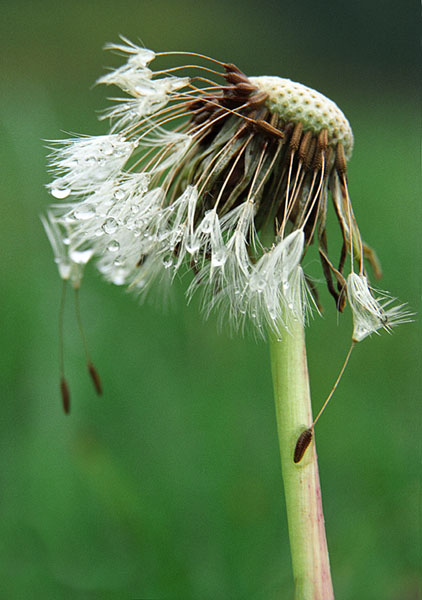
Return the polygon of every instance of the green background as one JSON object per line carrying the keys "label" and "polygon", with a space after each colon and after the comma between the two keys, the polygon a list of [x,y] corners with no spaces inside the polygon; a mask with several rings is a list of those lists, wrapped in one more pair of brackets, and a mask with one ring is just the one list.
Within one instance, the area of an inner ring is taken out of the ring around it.
{"label": "green background", "polygon": [[[420,121],[417,83],[419,4],[405,0],[204,2],[186,1],[1,1],[0,87],[1,311],[0,598],[14,599],[261,599],[292,598],[292,583],[267,344],[217,332],[215,317],[204,323],[195,302],[185,306],[184,283],[176,284],[168,306],[157,296],[141,307],[135,298],[101,281],[93,269],[89,269],[81,291],[82,311],[91,351],[103,379],[104,397],[96,397],[88,378],[71,303],[67,307],[65,327],[66,370],[72,393],[72,416],[62,415],[58,386],[57,323],[60,283],[39,218],[48,205],[45,140],[64,136],[63,132],[106,133],[106,124],[97,122],[96,111],[107,106],[106,88],[90,88],[105,66],[120,62],[100,49],[121,33],[156,50],[195,50],[234,63],[249,75],[270,74],[293,78],[321,91],[340,105],[353,125],[356,141],[349,177],[352,200],[363,237],[377,249],[385,274],[381,285],[419,312],[420,207],[419,166]],[[326,524],[336,597],[343,600],[415,600],[420,576],[420,410],[418,397],[421,368],[417,322],[359,344],[329,410],[318,425],[317,436]],[[314,411],[320,406],[337,374],[349,344],[351,328],[350,312],[339,318],[321,282],[324,316],[315,318],[306,332]],[[319,274],[314,253],[307,255],[307,266]]]}

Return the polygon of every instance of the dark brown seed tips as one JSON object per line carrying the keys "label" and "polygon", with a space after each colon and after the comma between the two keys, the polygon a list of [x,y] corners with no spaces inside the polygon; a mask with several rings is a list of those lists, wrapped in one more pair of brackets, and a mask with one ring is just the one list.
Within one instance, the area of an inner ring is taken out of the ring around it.
{"label": "dark brown seed tips", "polygon": [[303,457],[305,452],[312,440],[313,436],[313,428],[308,428],[301,433],[297,440],[294,452],[294,463],[299,463]]}
{"label": "dark brown seed tips", "polygon": [[96,391],[98,395],[102,395],[102,386],[100,377],[97,371],[94,366],[91,362],[87,362],[89,363],[87,364],[89,373],[94,385]]}
{"label": "dark brown seed tips", "polygon": [[68,385],[66,380],[62,375],[60,383],[60,387],[62,399],[63,411],[64,409],[65,414],[69,414],[70,412],[70,394]]}

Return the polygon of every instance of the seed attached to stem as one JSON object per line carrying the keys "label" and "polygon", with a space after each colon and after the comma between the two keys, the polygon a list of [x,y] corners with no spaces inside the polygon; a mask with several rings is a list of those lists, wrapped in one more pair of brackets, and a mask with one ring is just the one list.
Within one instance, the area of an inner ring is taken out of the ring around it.
{"label": "seed attached to stem", "polygon": [[301,433],[297,440],[294,452],[294,462],[299,463],[302,459],[306,451],[312,440],[313,436],[313,428],[308,428]]}

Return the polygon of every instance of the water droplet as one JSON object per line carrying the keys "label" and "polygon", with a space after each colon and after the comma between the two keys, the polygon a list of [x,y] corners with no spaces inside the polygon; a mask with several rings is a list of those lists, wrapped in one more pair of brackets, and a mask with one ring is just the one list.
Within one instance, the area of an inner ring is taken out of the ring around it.
{"label": "water droplet", "polygon": [[112,234],[116,232],[118,226],[117,222],[114,218],[110,217],[104,223],[102,227],[103,231],[108,234]]}
{"label": "water droplet", "polygon": [[225,263],[227,259],[227,254],[225,249],[221,248],[212,254],[211,263],[213,267],[223,266]]}
{"label": "water droplet", "polygon": [[81,250],[75,249],[69,251],[69,256],[71,260],[75,263],[80,264],[82,265],[87,263],[93,255],[94,251],[93,249],[89,249]]}
{"label": "water droplet", "polygon": [[57,199],[63,199],[67,198],[70,194],[72,189],[68,188],[52,188],[51,187],[50,192],[53,197]]}
{"label": "water droplet", "polygon": [[117,256],[114,261],[114,263],[113,261],[114,266],[121,266],[123,263],[122,257],[121,256]]}
{"label": "water droplet", "polygon": [[125,196],[125,192],[123,190],[119,189],[117,189],[114,193],[114,198],[117,200],[122,200]]}
{"label": "water droplet", "polygon": [[266,282],[264,278],[259,275],[255,275],[251,280],[251,285],[252,289],[257,291],[258,293],[262,293],[265,287]]}
{"label": "water droplet", "polygon": [[71,274],[71,265],[67,259],[64,259],[64,260],[56,258],[57,259],[54,259],[56,264],[57,264],[60,277],[64,280],[66,280],[70,278]]}
{"label": "water droplet", "polygon": [[97,237],[101,237],[104,233],[102,229],[103,228],[98,228],[100,229],[95,230],[94,235]]}
{"label": "water droplet", "polygon": [[199,249],[200,248],[200,244],[199,240],[195,239],[191,239],[189,243],[186,243],[186,249],[188,253],[192,254],[196,253]]}
{"label": "water droplet", "polygon": [[87,205],[83,203],[79,207],[74,210],[74,216],[79,220],[87,220],[93,217],[96,213],[95,208],[91,205]]}
{"label": "water droplet", "polygon": [[73,211],[64,216],[64,221],[67,223],[73,223],[77,220],[73,212]]}
{"label": "water droplet", "polygon": [[207,233],[211,233],[214,219],[214,214],[212,211],[208,211],[210,212],[206,213],[200,225],[200,230],[204,233],[209,234]]}
{"label": "water droplet", "polygon": [[135,237],[139,237],[140,236],[142,232],[140,228],[136,227],[133,230],[133,234]]}
{"label": "water droplet", "polygon": [[124,273],[119,273],[115,274],[112,278],[112,283],[119,286],[125,284],[125,277],[127,275],[123,272]]}
{"label": "water droplet", "polygon": [[162,263],[164,267],[164,268],[168,269],[169,268],[173,265],[173,257],[170,255],[163,257]]}
{"label": "water droplet", "polygon": [[131,211],[133,214],[137,214],[139,212],[140,208],[140,206],[136,204],[135,204],[131,206]]}
{"label": "water droplet", "polygon": [[110,252],[116,252],[120,249],[120,245],[118,241],[116,240],[112,240],[107,246],[107,250]]}
{"label": "water droplet", "polygon": [[70,244],[70,240],[69,237],[64,237],[62,240],[62,241],[64,245],[68,245]]}

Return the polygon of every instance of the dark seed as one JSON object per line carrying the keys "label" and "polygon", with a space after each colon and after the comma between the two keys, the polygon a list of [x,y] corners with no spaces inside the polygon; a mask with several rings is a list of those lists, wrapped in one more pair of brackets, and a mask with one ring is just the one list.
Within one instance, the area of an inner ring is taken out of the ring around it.
{"label": "dark seed", "polygon": [[303,431],[298,438],[295,448],[294,453],[294,463],[299,463],[303,457],[305,452],[310,444],[313,437],[313,432],[311,428],[310,428]]}
{"label": "dark seed", "polygon": [[66,380],[63,376],[61,377],[60,386],[62,401],[63,409],[65,414],[69,414],[70,412],[70,394],[68,385]]}
{"label": "dark seed", "polygon": [[98,395],[102,395],[102,386],[100,377],[94,366],[90,361],[87,366],[88,366],[88,370],[94,385],[96,391]]}

